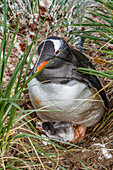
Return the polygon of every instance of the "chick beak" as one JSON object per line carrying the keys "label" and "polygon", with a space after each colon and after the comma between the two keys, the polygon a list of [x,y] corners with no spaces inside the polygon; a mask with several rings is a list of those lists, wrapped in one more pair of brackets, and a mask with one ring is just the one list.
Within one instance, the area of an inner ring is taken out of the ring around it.
{"label": "chick beak", "polygon": [[37,72],[43,69],[45,65],[50,61],[48,60],[43,62],[38,66],[38,67],[36,71]]}

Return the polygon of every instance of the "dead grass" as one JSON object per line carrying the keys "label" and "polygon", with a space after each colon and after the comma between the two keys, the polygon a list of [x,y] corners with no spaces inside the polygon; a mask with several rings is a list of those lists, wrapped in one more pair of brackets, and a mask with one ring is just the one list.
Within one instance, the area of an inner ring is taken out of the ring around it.
{"label": "dead grass", "polygon": [[[48,139],[46,146],[43,141],[32,137],[30,138],[24,138],[17,140],[12,141],[8,153],[4,157],[4,162],[7,166],[7,162],[14,165],[13,167],[24,169],[41,169],[39,170],[46,169],[54,169],[59,170],[60,168],[56,165],[59,165],[68,170],[80,170],[85,169],[78,160],[79,159],[91,170],[95,169],[99,170],[112,170],[113,168],[113,114],[108,121],[104,124],[105,121],[110,115],[113,111],[112,109],[107,112],[107,110],[101,121],[97,125],[96,127],[88,128],[86,136],[82,142],[76,146],[55,142],[57,145],[53,145]],[[15,42],[15,46],[12,51],[7,64],[6,70],[6,74],[4,78],[4,89],[5,89],[9,80],[13,73],[15,67],[15,63],[17,63],[21,54],[23,53],[26,41],[27,41],[29,45],[33,38],[32,34],[35,35],[39,27],[38,22],[38,18],[36,18],[37,22],[34,22],[26,18],[26,22],[24,22],[24,28],[23,26],[23,22],[24,21],[20,20],[20,28]],[[17,127],[14,123],[10,132],[10,136],[21,133],[27,133],[41,137],[42,133],[38,131],[36,132],[31,125],[30,122],[35,126],[35,123],[40,121],[36,116],[34,112],[29,116],[27,116],[27,121],[25,118],[23,119],[24,123],[22,125],[22,121]],[[32,109],[31,103],[26,99],[29,99],[27,90],[22,97],[25,100],[20,101],[20,105],[23,110]],[[90,48],[100,48],[94,45],[91,40],[86,42],[85,46],[88,49],[83,51],[92,59],[95,57],[95,52],[88,50],[90,44]],[[111,102],[113,108],[113,85],[110,85],[106,90]],[[93,62],[96,66],[97,70],[102,70],[103,72],[104,68],[109,69],[110,65],[105,64],[101,65]],[[50,21],[46,21],[43,26],[39,35],[43,35],[44,32],[48,32],[47,28]],[[49,155],[49,159],[41,152],[41,150],[36,147],[31,140],[32,138],[37,144],[45,153]],[[106,78],[101,78],[104,86],[111,81]],[[96,55],[99,57],[105,55],[99,52]],[[53,35],[57,35],[59,30],[57,28],[56,32],[53,32]],[[39,44],[42,39],[44,39],[46,35],[39,39]],[[33,65],[36,59],[34,55]],[[23,80],[25,71],[23,72],[22,79]],[[111,49],[110,44],[106,45]],[[26,69],[27,62],[24,68]],[[11,22],[15,19],[13,19],[9,22]]]}

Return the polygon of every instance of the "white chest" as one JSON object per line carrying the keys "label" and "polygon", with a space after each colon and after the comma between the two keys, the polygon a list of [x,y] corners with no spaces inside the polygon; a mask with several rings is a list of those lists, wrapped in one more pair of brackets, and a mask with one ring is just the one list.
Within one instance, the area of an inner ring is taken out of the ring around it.
{"label": "white chest", "polygon": [[44,121],[58,121],[69,122],[73,122],[77,124],[81,124],[83,126],[91,126],[98,122],[102,116],[104,112],[104,108],[99,96],[97,96],[92,100],[89,103],[89,99],[95,94],[95,90],[91,89],[89,89],[87,85],[83,83],[76,81],[72,81],[72,82],[65,85],[53,84],[49,83],[45,84],[38,82],[36,78],[34,78],[28,83],[29,91],[29,95],[32,103],[35,108],[40,109],[38,108],[43,109],[43,112],[37,112],[37,115]]}
{"label": "white chest", "polygon": [[[60,110],[62,110],[66,109],[67,111],[71,109],[72,110],[74,109],[72,108],[76,106],[74,105],[78,105],[80,104],[85,102],[83,101],[87,101],[92,95],[91,91],[88,88],[86,84],[75,81],[71,81],[73,82],[66,84],[68,85],[51,84],[49,83],[45,84],[38,82],[36,78],[33,78],[28,84],[30,96],[35,96],[40,102],[41,100],[40,105],[41,107],[46,106],[52,106],[48,108],[55,109],[56,109],[57,106]],[[65,108],[66,107],[68,108]]]}

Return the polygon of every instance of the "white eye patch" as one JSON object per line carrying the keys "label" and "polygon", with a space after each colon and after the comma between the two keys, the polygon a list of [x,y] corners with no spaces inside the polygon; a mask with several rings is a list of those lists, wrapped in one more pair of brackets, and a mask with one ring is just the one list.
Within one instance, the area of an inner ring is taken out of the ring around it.
{"label": "white eye patch", "polygon": [[54,45],[54,47],[55,53],[59,51],[59,50],[62,46],[63,42],[62,40],[48,39],[44,40],[39,44],[40,47],[41,43],[42,43],[46,41],[52,41]]}
{"label": "white eye patch", "polygon": [[58,52],[61,47],[63,42],[60,40],[50,39],[50,41],[52,41],[54,45],[55,52],[56,54],[57,50]]}

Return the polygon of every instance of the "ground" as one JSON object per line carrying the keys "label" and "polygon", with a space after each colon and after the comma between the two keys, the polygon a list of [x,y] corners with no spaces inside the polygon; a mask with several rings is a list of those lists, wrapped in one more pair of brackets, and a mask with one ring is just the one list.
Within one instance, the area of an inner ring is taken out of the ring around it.
{"label": "ground", "polygon": [[[43,146],[43,142],[37,139],[37,144],[47,153],[51,154],[51,160],[41,154],[39,149],[38,156],[38,160],[35,155],[32,155],[30,161],[39,162],[39,167],[34,168],[34,164],[32,169],[44,169],[43,165],[47,169],[54,169],[58,170],[62,168],[57,166],[59,165],[68,170],[76,170],[85,169],[85,165],[91,170],[95,169],[100,170],[113,170],[113,120],[112,122],[113,115],[106,121],[111,114],[113,110],[105,111],[105,114],[100,122],[94,127],[88,128],[86,135],[84,139],[81,143],[74,145],[64,144],[56,141],[54,146],[50,141],[46,141]],[[4,90],[7,85],[9,80],[12,75],[15,68],[15,63],[19,62],[19,58],[23,53],[25,49],[26,41],[28,46],[34,38],[34,36],[37,32],[39,28],[38,20],[37,16],[33,22],[33,20],[29,20],[29,16],[24,16],[24,20],[20,18],[19,29],[16,39],[14,47],[12,51],[8,60],[6,70],[6,74],[4,78]],[[97,56],[99,57],[105,54],[99,52],[95,54],[94,51],[90,51],[90,49],[84,50],[84,53],[88,55],[92,59],[93,64],[96,65],[97,70],[103,71],[105,67],[106,69],[106,64],[100,65],[98,59],[93,60]],[[28,95],[28,91],[25,91],[22,95],[23,101],[20,101],[20,105],[22,109],[26,110],[27,109],[33,109]],[[26,149],[21,148],[18,144],[15,144],[10,151],[9,155],[16,155],[14,154],[20,155],[20,153],[26,153],[27,148],[29,153],[34,153],[26,145]],[[31,113],[27,118],[35,127],[35,122],[41,122],[38,118],[35,113]],[[106,90],[107,93],[111,102],[111,106],[113,106],[113,85],[110,85]],[[51,16],[49,16],[47,21],[44,24],[41,30],[40,35],[47,31],[46,27],[49,21],[49,26],[53,20]],[[91,48],[100,48],[94,45],[92,41],[87,40],[87,44],[86,42],[83,46],[88,48],[89,43]],[[27,132],[26,126],[24,126],[19,129],[14,132],[19,133]],[[105,78],[101,78],[104,86],[112,80]],[[30,140],[28,139],[22,139],[22,142],[27,145],[31,145]],[[23,80],[27,64],[27,61],[23,72],[22,79]],[[31,69],[36,59],[36,53],[31,65]],[[43,133],[37,130],[39,135],[43,137],[44,135]],[[14,19],[13,16],[11,21],[10,19],[10,23],[14,21],[17,17],[16,15]],[[38,43],[47,36],[44,36],[39,39]],[[32,124],[28,123],[28,127],[32,128]],[[59,30],[57,29],[54,35],[57,35]],[[23,165],[22,165],[24,169],[30,169]],[[113,48],[113,47],[107,44],[108,48]],[[7,47],[7,49],[11,41],[10,39]],[[13,24],[13,28],[15,28],[16,24]],[[39,11],[45,12],[44,9]],[[54,163],[52,162],[56,161],[56,166]],[[60,36],[64,37],[61,33]],[[26,160],[30,160],[27,158],[26,156]],[[35,141],[36,139],[31,138]],[[15,166],[17,166],[16,164],[15,162]],[[42,19],[43,21],[43,16]],[[59,28],[62,29],[64,28]],[[31,52],[29,55],[30,56]]]}

